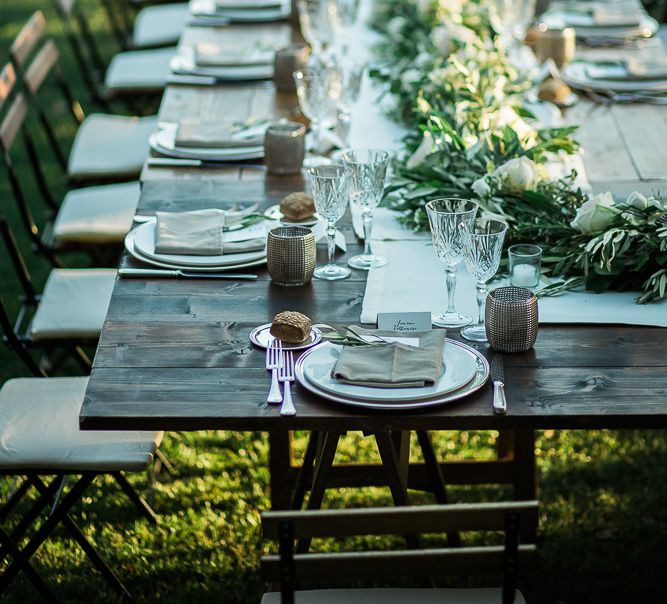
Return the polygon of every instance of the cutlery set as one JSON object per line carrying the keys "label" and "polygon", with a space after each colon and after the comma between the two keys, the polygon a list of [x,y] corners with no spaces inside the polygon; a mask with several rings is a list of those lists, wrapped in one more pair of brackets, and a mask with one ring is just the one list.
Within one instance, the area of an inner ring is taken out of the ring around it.
{"label": "cutlery set", "polygon": [[[271,384],[269,393],[267,397],[267,402],[271,404],[282,404],[280,412],[281,416],[293,416],[297,414],[293,402],[291,392],[291,383],[295,381],[294,357],[292,350],[283,350],[281,341],[276,339],[272,341],[271,345],[266,349],[266,369],[271,372]],[[284,384],[283,388],[284,394],[281,394],[280,383]]]}

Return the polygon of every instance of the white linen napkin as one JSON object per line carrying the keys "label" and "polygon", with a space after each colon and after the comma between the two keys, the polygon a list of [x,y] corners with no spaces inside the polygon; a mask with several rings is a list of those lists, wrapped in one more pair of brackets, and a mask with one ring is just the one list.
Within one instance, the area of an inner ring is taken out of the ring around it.
{"label": "white linen napkin", "polygon": [[215,44],[203,43],[198,43],[195,48],[195,62],[197,66],[204,67],[235,67],[272,64],[274,60],[275,51],[272,47],[264,46],[243,47],[235,48],[224,48]]}
{"label": "white linen napkin", "polygon": [[180,121],[177,126],[175,138],[175,146],[185,148],[241,148],[263,145],[267,123],[260,123],[254,126],[245,126],[229,119],[210,121],[201,120],[194,118],[187,118]]}

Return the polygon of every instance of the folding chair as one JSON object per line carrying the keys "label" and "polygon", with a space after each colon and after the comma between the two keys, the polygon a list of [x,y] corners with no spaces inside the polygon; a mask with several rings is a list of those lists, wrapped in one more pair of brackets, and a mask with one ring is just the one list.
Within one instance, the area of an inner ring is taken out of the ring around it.
{"label": "folding chair", "polygon": [[[45,39],[45,20],[42,11],[34,13],[15,39],[10,49],[10,56],[18,77],[31,103],[36,109],[38,116],[61,167],[65,170],[69,182],[86,183],[129,180],[139,176],[149,149],[148,138],[156,128],[157,117],[142,118],[98,113],[85,117],[81,104],[74,96],[59,66],[59,52],[52,39]],[[49,82],[55,83],[62,95],[77,130],[75,138],[68,156],[57,136],[51,112],[41,98]]]}
{"label": "folding chair", "polygon": [[[520,502],[436,505],[430,506],[309,511],[269,512],[262,514],[264,538],[279,542],[279,555],[268,555],[261,558],[261,573],[268,582],[280,582],[280,592],[270,592],[263,595],[262,604],[362,604],[496,604],[525,603],[523,596],[516,588],[519,562],[523,565],[535,556],[535,544],[519,544],[520,526],[526,519],[537,519],[537,501]],[[407,551],[383,551],[377,549],[349,552],[294,554],[295,539],[358,537],[367,535],[429,534],[458,531],[504,532],[504,545],[481,545],[457,547],[420,548]],[[400,588],[320,589],[294,591],[297,581],[325,582],[428,577],[434,582],[451,575],[475,575],[502,572],[502,586],[498,588],[440,588],[434,589]]]}
{"label": "folding chair", "polygon": [[[72,507],[81,500],[87,487],[100,475],[111,475],[127,496],[150,521],[160,524],[157,516],[126,479],[123,472],[145,471],[156,456],[163,432],[84,432],[79,429],[78,418],[88,381],[87,377],[47,378],[20,342],[15,340],[13,346],[35,377],[8,380],[0,390],[0,475],[15,477],[22,480],[0,510],[1,525],[33,489],[38,496],[24,508],[24,513],[11,530],[0,527],[0,560],[5,560],[5,570],[0,576],[0,593],[4,592],[13,578],[22,570],[45,600],[55,603],[56,599],[50,588],[35,570],[30,560],[47,538],[61,525],[78,544],[120,598],[132,599],[131,594],[95,548],[87,539],[70,514]],[[0,311],[0,323],[12,339],[12,332],[5,323],[7,317]],[[36,529],[28,536],[31,526]],[[67,484],[75,481],[68,490]],[[43,477],[52,477],[50,482]]]}
{"label": "folding chair", "polygon": [[[176,49],[173,47],[122,52],[115,55],[106,67],[87,20],[86,16],[76,0],[52,0],[63,24],[66,36],[81,70],[94,98],[104,106],[112,99],[121,98],[135,113],[142,101],[161,94],[171,72],[169,64]],[[87,47],[85,52],[82,43]]]}
{"label": "folding chair", "polygon": [[[0,113],[5,103],[9,105],[5,117],[0,120],[0,150],[13,195],[18,207],[20,218],[35,250],[47,256],[54,266],[64,266],[58,253],[74,249],[80,249],[88,252],[94,262],[102,264],[116,260],[119,245],[130,228],[140,194],[140,184],[136,182],[91,187],[70,191],[59,204],[42,165],[42,157],[26,125],[29,109],[23,94],[12,94],[16,73],[11,65],[7,65],[0,73]],[[43,233],[35,221],[28,201],[31,197],[22,179],[13,161],[13,152],[21,137],[27,156],[33,182],[37,184],[38,194],[46,215],[46,224]]]}
{"label": "folding chair", "polygon": [[162,4],[143,8],[137,11],[129,0],[101,0],[106,12],[115,37],[123,50],[153,48],[177,44],[190,15],[189,4],[184,2]]}
{"label": "folding chair", "polygon": [[96,345],[105,319],[116,277],[116,269],[69,269],[55,268],[51,270],[42,293],[38,294],[9,226],[4,216],[0,215],[0,234],[23,291],[18,312],[15,321],[11,321],[4,305],[0,304],[0,318],[7,331],[11,328],[12,337],[4,336],[10,345],[18,342],[23,347],[38,349],[46,354],[50,363],[52,353],[59,352],[61,359],[69,356],[75,359],[86,373],[92,365],[83,348]]}

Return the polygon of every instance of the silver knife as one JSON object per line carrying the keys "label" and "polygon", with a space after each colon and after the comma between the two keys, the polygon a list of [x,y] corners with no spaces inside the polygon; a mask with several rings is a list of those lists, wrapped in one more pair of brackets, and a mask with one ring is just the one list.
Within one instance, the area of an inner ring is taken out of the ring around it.
{"label": "silver knife", "polygon": [[181,168],[245,168],[249,169],[260,168],[264,168],[264,164],[255,163],[206,161],[197,159],[174,158],[168,157],[149,157],[146,163],[150,167]]}
{"label": "silver knife", "polygon": [[490,367],[492,382],[493,380],[493,407],[496,414],[505,414],[507,410],[506,400],[504,388],[504,368],[503,357],[499,354],[495,354],[492,358]]}
{"label": "silver knife", "polygon": [[122,268],[117,271],[121,278],[183,278],[206,279],[246,280],[255,280],[259,277],[254,274],[228,273],[214,272],[198,272],[176,269],[172,270],[166,269],[144,269]]}

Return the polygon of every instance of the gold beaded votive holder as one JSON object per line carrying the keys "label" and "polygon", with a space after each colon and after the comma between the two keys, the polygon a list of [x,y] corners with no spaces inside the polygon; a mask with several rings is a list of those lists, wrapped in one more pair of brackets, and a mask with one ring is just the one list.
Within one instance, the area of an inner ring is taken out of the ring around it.
{"label": "gold beaded votive holder", "polygon": [[302,44],[291,44],[276,51],[274,59],[274,83],[277,91],[281,92],[296,93],[296,87],[293,76],[294,72],[302,70],[307,66],[310,55],[310,49],[306,46]]}
{"label": "gold beaded votive holder", "polygon": [[285,287],[294,287],[306,285],[312,280],[316,262],[316,245],[314,233],[310,228],[298,226],[284,226],[272,229],[268,234],[267,247],[267,258],[268,270],[273,283]]}
{"label": "gold beaded votive holder", "polygon": [[266,132],[264,141],[265,153],[264,161],[268,172],[275,175],[295,175],[301,172],[305,154],[305,141],[306,129],[304,125],[297,122],[285,122],[270,125]]}
{"label": "gold beaded votive holder", "polygon": [[485,313],[485,323],[487,338],[491,347],[498,351],[507,353],[524,352],[532,348],[536,340],[538,331],[538,301],[534,294],[527,288],[510,286],[497,288],[489,292],[486,302]]}
{"label": "gold beaded votive holder", "polygon": [[548,59],[552,59],[558,68],[574,60],[576,53],[576,33],[574,28],[568,27],[558,29],[554,28],[549,28],[543,23],[538,26],[538,32],[535,51],[538,59],[541,63]]}

